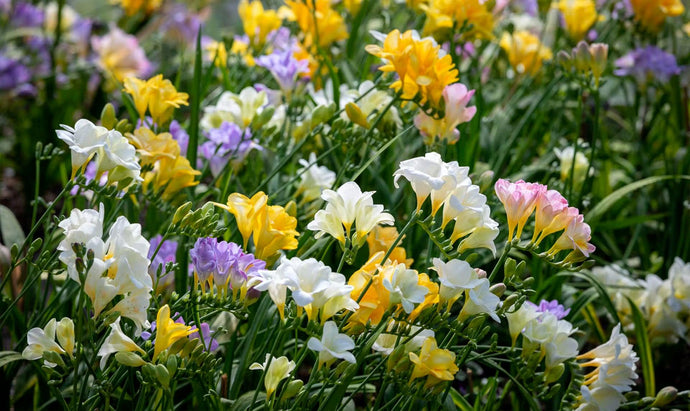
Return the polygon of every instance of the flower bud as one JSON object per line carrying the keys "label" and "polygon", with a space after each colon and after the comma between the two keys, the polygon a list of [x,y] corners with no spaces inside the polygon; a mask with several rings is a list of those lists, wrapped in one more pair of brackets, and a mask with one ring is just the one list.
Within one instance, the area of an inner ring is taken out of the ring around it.
{"label": "flower bud", "polygon": [[261,128],[271,120],[275,112],[275,108],[272,106],[268,106],[257,116],[253,120],[251,125],[250,125],[253,130],[257,130]]}
{"label": "flower bud", "polygon": [[584,73],[588,72],[591,64],[592,58],[587,43],[581,40],[578,44],[574,50],[573,48],[574,64],[575,67],[578,72]]}
{"label": "flower bud", "polygon": [[115,109],[111,103],[107,103],[104,107],[102,111],[100,119],[102,126],[110,130],[114,128],[117,122],[117,119],[115,113]]}
{"label": "flower bud", "polygon": [[565,368],[564,364],[560,363],[546,371],[544,378],[546,384],[550,384],[556,381],[561,377],[564,372]]}
{"label": "flower bud", "polygon": [[573,67],[573,61],[570,55],[566,51],[562,50],[557,53],[556,59],[559,64],[567,71],[570,71]]}
{"label": "flower bud", "polygon": [[292,381],[288,383],[284,390],[284,392],[282,396],[282,399],[288,399],[293,397],[299,393],[303,386],[304,385],[302,380],[297,379]]}
{"label": "flower bud", "polygon": [[506,291],[506,287],[504,283],[499,283],[492,285],[490,288],[490,292],[495,295],[499,297],[501,297],[504,293]]}
{"label": "flower bud", "polygon": [[73,354],[75,342],[74,325],[73,321],[69,317],[64,317],[57,323],[56,330],[57,340],[61,346],[65,351],[71,357]]}
{"label": "flower bud", "polygon": [[318,125],[327,121],[332,115],[332,113],[329,106],[319,105],[313,110],[312,115],[312,121],[311,123],[312,129]]}
{"label": "flower bud", "polygon": [[183,217],[187,215],[191,209],[192,205],[192,203],[188,201],[180,206],[176,211],[173,216],[172,223],[173,225],[178,223],[179,221],[183,219]]}
{"label": "flower bud", "polygon": [[170,374],[165,366],[161,364],[159,364],[155,366],[155,372],[157,380],[161,383],[162,386],[167,387],[169,386],[170,378]]}
{"label": "flower bud", "polygon": [[672,386],[667,386],[660,390],[657,395],[655,400],[652,405],[654,407],[662,407],[674,401],[678,394],[678,390]]}
{"label": "flower bud", "polygon": [[370,126],[367,120],[366,116],[356,104],[349,102],[345,108],[346,113],[349,119],[354,123],[364,128],[368,129]]}
{"label": "flower bud", "polygon": [[120,351],[120,352],[115,353],[115,358],[117,362],[125,366],[132,367],[139,367],[147,363],[141,357],[133,352]]}
{"label": "flower bud", "polygon": [[608,45],[603,43],[593,43],[589,48],[592,59],[591,63],[591,67],[592,73],[597,83],[599,79],[607,67]]}

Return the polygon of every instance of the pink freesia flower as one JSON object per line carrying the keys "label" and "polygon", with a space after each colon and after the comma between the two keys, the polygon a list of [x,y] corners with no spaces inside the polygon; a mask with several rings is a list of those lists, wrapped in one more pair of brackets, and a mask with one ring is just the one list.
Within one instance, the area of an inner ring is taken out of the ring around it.
{"label": "pink freesia flower", "polygon": [[562,250],[574,250],[564,261],[569,260],[576,260],[577,256],[572,253],[579,254],[588,258],[590,254],[596,250],[596,247],[589,242],[591,238],[591,229],[589,225],[584,222],[584,216],[580,214],[571,220],[565,230],[547,254],[554,255]]}
{"label": "pink freesia flower", "polygon": [[441,140],[446,140],[451,144],[455,143],[460,137],[460,132],[455,128],[462,123],[469,122],[474,116],[477,110],[475,106],[467,107],[467,105],[474,94],[475,90],[468,90],[464,84],[458,83],[446,86],[443,92],[443,97],[445,105],[445,116],[440,119],[436,119],[421,112],[414,118],[414,123],[424,137],[425,144],[430,144],[437,137]]}
{"label": "pink freesia flower", "polygon": [[535,228],[532,242],[538,245],[546,236],[564,229],[569,225],[570,221],[579,214],[579,209],[572,207],[568,207],[568,202],[557,190],[549,190],[540,194],[536,201],[535,224]]}
{"label": "pink freesia flower", "polygon": [[98,66],[105,72],[112,76],[119,81],[122,81],[129,76],[144,77],[151,71],[151,64],[147,58],[136,37],[128,34],[115,26],[111,26],[109,31],[105,36],[92,38],[92,45],[98,56]]}
{"label": "pink freesia flower", "polygon": [[495,185],[495,192],[506,210],[509,232],[508,241],[513,240],[513,234],[515,231],[515,238],[519,239],[525,224],[527,220],[535,209],[537,201],[540,195],[546,192],[546,186],[535,183],[528,183],[521,180],[514,183],[504,179],[499,179]]}

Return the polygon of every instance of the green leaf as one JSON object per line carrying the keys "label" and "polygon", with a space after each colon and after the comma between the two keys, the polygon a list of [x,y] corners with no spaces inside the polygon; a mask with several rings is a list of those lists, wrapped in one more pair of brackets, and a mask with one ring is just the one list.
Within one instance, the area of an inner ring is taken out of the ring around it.
{"label": "green leaf", "polygon": [[572,276],[580,278],[585,280],[589,282],[595,289],[598,292],[599,296],[603,302],[605,307],[615,322],[617,323],[621,322],[615,307],[603,285],[596,279],[588,273],[580,272],[569,272],[567,273],[561,273],[557,275],[562,276]]}
{"label": "green leaf", "polygon": [[610,194],[602,200],[586,214],[585,219],[590,225],[600,219],[604,213],[612,207],[619,201],[634,191],[638,190],[645,187],[662,181],[676,178],[681,179],[690,180],[690,176],[685,175],[679,176],[663,175],[665,176],[655,176],[646,178],[627,185],[617,190]]}
{"label": "green leaf", "polygon": [[25,236],[20,224],[10,209],[0,204],[0,234],[2,237],[2,241],[5,246],[9,247],[13,244],[17,244],[18,247],[21,248],[25,239]]}
{"label": "green leaf", "polygon": [[473,409],[472,405],[455,389],[451,388],[449,392],[454,405],[461,411],[472,411]]}
{"label": "green leaf", "polygon": [[22,360],[23,359],[22,354],[14,351],[1,351],[0,354],[0,368],[1,368],[10,363],[18,360]]}
{"label": "green leaf", "polygon": [[645,390],[645,395],[652,397],[656,396],[654,364],[648,333],[645,320],[640,310],[630,298],[626,297],[632,309],[632,314],[635,330],[638,354],[640,358],[640,362],[642,367],[643,379]]}
{"label": "green leaf", "polygon": [[198,143],[200,108],[202,97],[202,58],[201,35],[201,27],[199,27],[197,36],[195,60],[194,59],[193,79],[191,91],[190,104],[191,108],[189,130],[188,129],[189,141],[187,153],[187,157],[193,168],[196,163]]}

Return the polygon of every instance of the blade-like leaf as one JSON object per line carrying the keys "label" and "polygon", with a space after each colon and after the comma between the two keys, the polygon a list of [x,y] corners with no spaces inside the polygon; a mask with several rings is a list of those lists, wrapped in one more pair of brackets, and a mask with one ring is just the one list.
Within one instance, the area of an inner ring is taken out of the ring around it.
{"label": "blade-like leaf", "polygon": [[10,247],[14,244],[21,248],[25,239],[25,236],[20,224],[10,209],[0,204],[0,233],[2,242],[5,246]]}
{"label": "blade-like leaf", "polygon": [[637,347],[637,352],[639,356],[642,369],[644,386],[646,395],[652,397],[656,396],[654,365],[650,343],[645,320],[642,313],[633,301],[628,297],[626,297],[632,309],[632,316],[635,328]]}

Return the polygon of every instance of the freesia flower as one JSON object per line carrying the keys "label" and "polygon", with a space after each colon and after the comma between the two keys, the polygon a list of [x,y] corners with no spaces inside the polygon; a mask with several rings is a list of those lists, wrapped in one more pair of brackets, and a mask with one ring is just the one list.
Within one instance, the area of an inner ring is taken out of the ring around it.
{"label": "freesia flower", "polygon": [[319,367],[324,364],[328,365],[336,359],[341,359],[354,364],[356,363],[356,357],[349,351],[355,348],[355,343],[348,335],[339,333],[336,323],[332,321],[327,321],[323,327],[323,334],[320,340],[314,337],[310,338],[307,343],[308,348],[319,353]]}
{"label": "freesia flower", "polygon": [[442,55],[439,46],[430,38],[419,39],[417,32],[409,31],[402,34],[396,29],[389,33],[383,42],[383,47],[369,44],[366,48],[367,52],[381,58],[385,64],[378,69],[384,72],[396,72],[399,78],[389,86],[401,94],[401,98],[407,100],[414,99],[419,94],[419,105],[428,105],[434,108],[441,108],[443,92],[447,86],[457,81],[458,72],[453,63],[450,55]]}
{"label": "freesia flower", "polygon": [[562,13],[564,20],[566,30],[572,39],[576,41],[582,40],[585,35],[598,19],[596,8],[596,4],[594,0],[560,0],[553,6]]}
{"label": "freesia flower", "polygon": [[492,293],[491,292],[489,286],[489,281],[485,278],[479,279],[479,284],[473,288],[465,290],[465,296],[466,296],[463,307],[458,317],[459,320],[463,320],[472,315],[481,314],[488,314],[495,322],[501,322],[496,312],[501,299]]}
{"label": "freesia flower", "polygon": [[464,84],[457,83],[446,86],[443,92],[443,98],[445,110],[444,117],[440,119],[437,119],[428,115],[422,111],[415,117],[414,123],[424,137],[425,144],[430,145],[437,138],[442,141],[446,141],[453,145],[459,139],[460,133],[457,129],[457,125],[471,121],[477,110],[476,106],[466,107],[474,94],[474,90],[468,90]]}
{"label": "freesia flower", "polygon": [[[546,187],[542,185],[533,183],[527,183],[522,180],[512,183],[504,179],[499,179],[495,185],[495,191],[499,199],[505,208],[508,221],[509,232],[508,241],[510,241],[514,238],[520,238],[524,226],[534,210],[536,206],[537,200],[541,193],[546,191]],[[512,236],[515,232],[515,237]]]}
{"label": "freesia flower", "polygon": [[336,173],[324,166],[320,166],[316,163],[317,159],[316,154],[311,152],[308,160],[300,159],[299,163],[302,167],[297,172],[301,177],[295,196],[302,195],[304,201],[308,202],[318,199],[321,195],[323,190],[331,187],[335,183]]}
{"label": "freesia flower", "polygon": [[238,94],[227,91],[222,94],[215,106],[208,106],[204,108],[204,113],[200,125],[204,130],[208,130],[220,127],[224,121],[235,123],[242,129],[248,128],[255,116],[261,113],[264,107],[268,102],[267,94],[263,91],[258,91],[253,87],[246,87]]}
{"label": "freesia flower", "polygon": [[506,312],[506,317],[508,321],[509,331],[512,341],[512,345],[514,346],[518,337],[522,332],[528,323],[540,316],[540,314],[533,305],[527,304],[522,304],[519,309],[512,312]]}
{"label": "freesia flower", "polygon": [[591,229],[589,225],[584,222],[584,216],[580,214],[571,220],[560,237],[549,251],[549,255],[553,255],[562,250],[573,250],[572,257],[570,258],[576,258],[574,254],[576,252],[585,257],[589,257],[590,253],[595,251],[596,247],[589,242],[591,238]]}
{"label": "freesia flower", "polygon": [[379,224],[392,225],[394,221],[393,217],[388,213],[383,212],[383,206],[373,203],[372,196],[374,192],[362,192],[359,186],[354,182],[347,182],[336,191],[330,190],[323,190],[322,197],[327,203],[325,209],[317,212],[313,221],[308,224],[307,228],[317,232],[315,236],[317,239],[327,233],[344,245],[354,223],[356,230],[352,242],[355,247],[360,247],[366,240],[367,234]]}
{"label": "freesia flower", "polygon": [[500,47],[506,52],[509,61],[515,71],[519,74],[528,74],[532,76],[536,75],[542,67],[543,62],[551,59],[553,55],[550,48],[541,43],[538,37],[527,31],[519,30],[512,34],[504,33],[500,41]]}
{"label": "freesia flower", "polygon": [[667,17],[674,17],[684,14],[685,8],[681,0],[630,0],[635,19],[642,27],[651,32],[655,33],[659,31]]}
{"label": "freesia flower", "polygon": [[453,381],[459,369],[455,362],[455,353],[446,349],[439,349],[434,337],[428,337],[423,344],[419,355],[412,352],[409,353],[410,360],[414,365],[410,378],[410,383],[416,379],[427,376],[427,380],[424,387],[428,388],[443,381]]}
{"label": "freesia flower", "polygon": [[314,50],[318,47],[324,49],[328,49],[332,43],[343,40],[348,39],[348,31],[343,18],[337,10],[333,9],[331,0],[309,0],[303,1],[285,0],[286,6],[280,9],[280,13],[290,21],[295,21],[303,34],[305,47]]}
{"label": "freesia flower", "polygon": [[652,79],[655,79],[662,83],[667,83],[673,75],[677,75],[681,73],[681,67],[679,67],[675,56],[657,47],[649,45],[643,48],[638,48],[632,51],[615,61],[616,69],[614,72],[617,76],[631,76],[635,78],[639,84],[643,85]]}
{"label": "freesia flower", "polygon": [[264,45],[269,34],[275,30],[279,29],[281,25],[281,20],[278,14],[275,10],[268,9],[264,9],[261,1],[255,0],[250,1],[244,0],[240,0],[238,7],[238,13],[246,34],[250,40],[250,44],[257,50],[260,50]]}
{"label": "freesia flower", "polygon": [[145,119],[145,112],[147,108],[155,124],[162,125],[168,122],[172,117],[174,109],[183,105],[187,106],[189,97],[187,93],[178,92],[170,80],[163,78],[162,73],[145,81],[131,77],[124,80],[125,87],[124,91],[131,95],[134,101],[135,106],[141,119]]}
{"label": "freesia flower", "polygon": [[57,324],[56,329],[57,339],[60,345],[70,357],[72,357],[75,345],[74,323],[71,318],[67,317],[63,317]]}
{"label": "freesia flower", "polygon": [[425,24],[423,30],[424,35],[434,34],[438,39],[443,39],[456,34],[451,31],[462,27],[467,27],[466,31],[462,32],[464,40],[471,40],[479,38],[484,39],[490,39],[493,37],[492,32],[494,24],[494,17],[492,11],[486,3],[480,0],[468,0],[458,3],[451,0],[431,0],[426,4],[419,5],[426,15]]}
{"label": "freesia flower", "polygon": [[[573,147],[566,147],[565,149],[561,150],[557,148],[554,149],[556,156],[560,161],[561,171],[560,176],[562,181],[567,181],[570,179],[571,169],[573,172],[573,182],[577,187],[584,182],[587,173],[590,169],[590,165],[589,160],[582,150],[578,150],[576,154]],[[573,167],[573,161],[575,162]]]}
{"label": "freesia flower", "polygon": [[[435,334],[433,330],[424,329],[420,331],[420,327],[412,325],[407,328],[408,333],[400,338],[399,337],[400,334],[392,333],[381,333],[372,347],[373,350],[379,352],[383,355],[387,356],[391,354],[397,346],[395,344],[400,344],[408,339],[406,335],[414,335],[405,345],[405,352],[407,353],[420,350],[427,338],[431,337],[433,338]],[[398,323],[391,319],[386,330],[390,332],[394,331]]]}
{"label": "freesia flower", "polygon": [[287,359],[289,358],[283,356],[276,358],[270,354],[266,354],[266,358],[263,364],[255,363],[251,364],[249,368],[251,370],[264,370],[264,384],[266,391],[266,395],[269,400],[282,380],[289,377],[296,366],[295,362]]}
{"label": "freesia flower", "polygon": [[475,288],[483,282],[478,276],[477,272],[465,261],[455,259],[446,263],[438,258],[434,258],[432,269],[437,272],[440,284],[439,295],[441,302],[447,303],[448,310],[459,297],[463,295],[464,291]]}
{"label": "freesia flower", "polygon": [[[148,271],[152,279],[157,279],[157,293],[171,287],[174,281],[174,271],[166,271],[166,267],[168,263],[174,263],[176,260],[176,255],[178,243],[172,240],[163,240],[162,236],[159,234],[151,238],[149,249],[147,256],[151,261]],[[160,271],[160,277],[158,276]]]}
{"label": "freesia flower", "polygon": [[142,164],[145,165],[153,164],[163,157],[175,158],[181,154],[180,146],[170,133],[154,133],[149,127],[139,127],[132,133],[128,133],[129,140],[137,149],[137,151],[140,155]]}
{"label": "freesia flower", "polygon": [[204,158],[208,160],[213,177],[219,176],[229,161],[234,166],[239,166],[252,149],[262,150],[262,147],[257,144],[252,138],[250,129],[241,130],[235,123],[223,122],[219,128],[211,129],[206,133],[208,140],[199,146],[199,154]]}
{"label": "freesia flower", "polygon": [[582,396],[578,410],[601,409],[617,409],[624,399],[622,393],[630,391],[638,376],[635,372],[638,358],[626,336],[620,332],[621,325],[619,323],[613,330],[609,341],[576,358],[589,361],[579,364],[583,367],[596,367],[593,371],[585,375],[585,380],[581,390]]}
{"label": "freesia flower", "polygon": [[110,325],[111,330],[110,333],[99,350],[97,355],[101,357],[100,364],[101,369],[105,369],[109,356],[114,353],[121,352],[138,352],[145,355],[145,351],[141,348],[129,337],[123,332],[120,326],[120,316]]}
{"label": "freesia flower", "polygon": [[422,303],[426,295],[429,292],[427,288],[419,284],[419,276],[416,270],[408,269],[404,264],[390,265],[381,271],[383,287],[389,291],[389,303],[392,305],[401,304],[405,313],[410,314],[413,310],[415,304]]}
{"label": "freesia flower", "polygon": [[[64,329],[67,324],[62,322],[72,322],[67,318],[63,318],[60,323],[63,323],[63,330],[62,338],[58,334],[58,338],[65,339],[59,344],[55,341],[56,331],[59,326],[56,320],[52,318],[43,329],[36,327],[28,331],[27,336],[27,346],[22,353],[23,358],[29,360],[36,360],[42,358],[44,352],[54,352],[60,355],[67,353],[60,345],[64,342],[68,349],[73,347],[74,335],[68,336]],[[55,367],[56,363],[44,362],[47,367]],[[71,354],[71,350],[68,352]]]}
{"label": "freesia flower", "polygon": [[117,81],[121,82],[128,77],[143,77],[148,75],[152,67],[144,52],[135,36],[127,34],[116,26],[111,25],[107,34],[101,37],[94,36],[91,40],[92,46],[99,58],[97,62],[100,69],[107,74],[113,77]]}
{"label": "freesia flower", "polygon": [[156,338],[154,346],[154,350],[153,359],[156,360],[162,351],[166,350],[181,338],[186,338],[189,334],[193,333],[192,327],[182,324],[177,323],[170,318],[170,307],[166,304],[159,309],[156,320]]}
{"label": "freesia flower", "polygon": [[564,230],[579,213],[579,209],[572,207],[568,207],[568,202],[560,193],[555,190],[547,190],[538,196],[535,209],[535,227],[532,241],[535,245],[539,245],[546,236]]}
{"label": "freesia flower", "polygon": [[158,9],[162,5],[163,0],[112,0],[112,3],[118,4],[122,7],[124,11],[127,16],[132,16],[141,11],[147,15],[152,13]]}
{"label": "freesia flower", "polygon": [[457,182],[446,163],[444,163],[440,155],[435,152],[425,153],[425,156],[401,161],[398,169],[394,174],[394,186],[398,189],[398,178],[403,177],[409,181],[417,198],[417,211],[419,211],[427,198],[431,195],[432,209],[432,216],[440,208],[452,189],[456,187]]}
{"label": "freesia flower", "polygon": [[289,47],[284,50],[275,51],[273,54],[259,57],[255,60],[256,64],[269,70],[277,82],[281,90],[286,96],[290,96],[296,86],[297,81],[301,74],[309,73],[309,60],[298,60],[294,55],[292,47]]}
{"label": "freesia flower", "polygon": [[[395,227],[390,227],[376,226],[370,233],[367,238],[367,242],[369,250],[369,258],[380,252],[386,253],[398,237],[399,233]],[[403,263],[409,267],[414,260],[407,257],[406,251],[404,247],[397,245],[392,251],[389,256],[389,259],[394,262]],[[404,239],[404,235],[400,240]]]}

